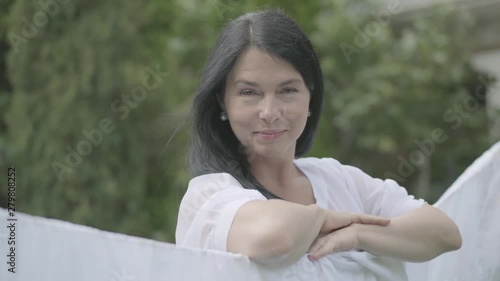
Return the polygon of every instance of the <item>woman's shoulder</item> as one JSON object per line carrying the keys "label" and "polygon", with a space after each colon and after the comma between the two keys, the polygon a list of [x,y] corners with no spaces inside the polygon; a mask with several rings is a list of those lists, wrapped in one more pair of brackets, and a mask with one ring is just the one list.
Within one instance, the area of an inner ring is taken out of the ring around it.
{"label": "woman's shoulder", "polygon": [[199,175],[194,177],[190,179],[188,186],[213,185],[223,185],[232,184],[242,186],[239,183],[231,174],[227,173],[209,173],[207,174]]}
{"label": "woman's shoulder", "polygon": [[245,188],[229,173],[210,173],[192,177],[189,182],[186,193],[190,193],[194,192],[199,193],[199,192],[208,193],[215,193],[215,192],[230,188],[243,189]]}
{"label": "woman's shoulder", "polygon": [[227,173],[210,173],[206,174],[200,175],[194,177],[190,179],[189,184],[190,185],[203,185],[209,183],[225,183],[235,181],[237,182],[235,178],[229,174]]}
{"label": "woman's shoulder", "polygon": [[298,158],[294,160],[295,163],[305,167],[307,167],[311,166],[317,168],[324,168],[328,169],[335,168],[339,169],[343,167],[343,164],[338,161],[337,159],[330,157],[320,157],[322,158],[314,157],[305,157],[301,158]]}
{"label": "woman's shoulder", "polygon": [[353,166],[349,164],[345,164],[334,158],[330,157],[324,157],[320,158],[314,157],[305,157],[303,158],[298,158],[294,160],[295,163],[307,169],[312,169],[325,170],[329,172],[335,171],[343,175],[348,176],[356,176],[359,174],[365,174],[360,168]]}
{"label": "woman's shoulder", "polygon": [[344,165],[334,158],[328,157],[316,158],[318,157],[306,157],[302,158],[295,159],[294,163],[303,171],[307,173],[308,175],[312,175],[316,177],[325,178],[329,179],[334,178],[338,180],[345,178],[346,174],[344,170]]}
{"label": "woman's shoulder", "polygon": [[186,206],[192,205],[198,208],[213,198],[219,205],[236,200],[255,199],[264,200],[266,198],[256,190],[244,188],[230,173],[211,173],[209,174],[205,174],[194,177],[190,180],[186,191],[181,202],[181,205]]}

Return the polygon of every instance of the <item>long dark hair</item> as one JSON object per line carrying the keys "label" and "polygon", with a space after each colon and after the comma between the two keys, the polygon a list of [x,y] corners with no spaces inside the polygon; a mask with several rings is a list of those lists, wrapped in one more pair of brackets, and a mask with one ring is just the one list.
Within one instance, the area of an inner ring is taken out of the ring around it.
{"label": "long dark hair", "polygon": [[308,152],[312,145],[321,114],[324,88],[322,74],[318,59],[309,40],[297,23],[279,10],[265,10],[242,15],[228,23],[219,35],[208,59],[191,109],[192,125],[192,133],[188,158],[189,169],[193,177],[211,173],[228,173],[238,180],[244,188],[258,190],[268,199],[281,198],[270,192],[251,174],[245,149],[233,132],[228,122],[222,122],[219,117],[222,110],[218,102],[225,89],[226,78],[237,58],[248,46],[255,46],[274,56],[278,56],[293,65],[302,76],[311,94],[309,109],[311,113],[303,132],[296,142],[295,158],[299,158]]}

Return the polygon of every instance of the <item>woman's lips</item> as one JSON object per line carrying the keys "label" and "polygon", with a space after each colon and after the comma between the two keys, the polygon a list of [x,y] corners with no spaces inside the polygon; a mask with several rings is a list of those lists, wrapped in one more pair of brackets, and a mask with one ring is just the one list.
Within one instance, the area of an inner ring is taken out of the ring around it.
{"label": "woman's lips", "polygon": [[260,131],[262,132],[257,132],[257,136],[262,140],[274,140],[280,137],[286,131]]}

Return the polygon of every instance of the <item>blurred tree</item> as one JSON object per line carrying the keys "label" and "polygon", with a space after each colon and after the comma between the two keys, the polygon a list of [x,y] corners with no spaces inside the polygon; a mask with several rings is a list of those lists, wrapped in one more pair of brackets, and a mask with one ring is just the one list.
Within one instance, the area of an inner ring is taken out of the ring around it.
{"label": "blurred tree", "polygon": [[340,1],[323,1],[323,7],[315,19],[319,27],[312,37],[321,57],[326,83],[325,119],[313,154],[320,155],[331,150],[331,155],[343,162],[359,167],[373,176],[383,178],[391,177],[414,193],[432,202],[437,199],[459,174],[490,145],[487,138],[487,120],[484,108],[484,93],[473,93],[479,82],[488,86],[492,80],[487,75],[479,73],[470,67],[470,55],[464,43],[473,23],[470,16],[452,5],[432,10],[432,16],[419,19],[411,26],[398,34],[391,30],[391,18],[403,8],[392,8],[389,0],[387,6],[357,6],[356,2]]}
{"label": "blurred tree", "polygon": [[[7,166],[12,163],[7,162],[7,156],[11,151],[9,144],[7,141],[7,126],[3,115],[7,109],[9,104],[10,98],[12,94],[12,88],[7,76],[6,56],[10,47],[7,34],[8,18],[8,12],[14,1],[15,0],[0,0],[0,171],[7,171]],[[7,198],[7,193],[3,191],[0,195],[0,206],[6,206]],[[4,179],[2,175],[1,179]]]}
{"label": "blurred tree", "polygon": [[153,122],[163,110],[161,106],[164,97],[159,95],[168,76],[162,63],[157,62],[153,55],[159,52],[157,44],[148,45],[151,41],[149,30],[143,28],[151,23],[148,17],[152,7],[144,4],[115,1],[68,1],[64,3],[53,1],[50,8],[41,6],[40,2],[17,0],[11,10],[9,31],[17,37],[8,57],[9,77],[14,89],[14,95],[5,117],[9,128],[9,141],[14,148],[15,157],[12,161],[18,168],[19,181],[18,198],[20,211],[48,217],[52,217],[109,230],[148,237],[157,228],[166,229],[166,223],[153,226],[151,212],[147,205],[152,188],[165,179],[155,151],[151,146],[151,138],[154,134]]}

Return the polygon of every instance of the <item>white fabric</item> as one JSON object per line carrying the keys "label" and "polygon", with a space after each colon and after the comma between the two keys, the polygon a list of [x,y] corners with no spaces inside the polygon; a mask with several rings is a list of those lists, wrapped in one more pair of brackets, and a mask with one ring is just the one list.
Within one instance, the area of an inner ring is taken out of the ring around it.
{"label": "white fabric", "polygon": [[[240,280],[244,281],[279,280],[293,281],[298,280],[324,280],[323,275],[349,271],[350,267],[358,268],[360,264],[382,274],[394,274],[381,272],[398,269],[381,268],[374,257],[355,252],[339,253],[331,255],[328,260],[316,265],[303,258],[290,267],[271,270],[252,262],[244,256],[212,250],[181,247],[170,244],[100,230],[57,220],[16,213],[16,274],[7,271],[7,239],[10,234],[7,228],[8,211],[0,208],[0,257],[0,280],[11,281],[44,280],[57,281],[92,281],[190,280],[225,281]],[[408,263],[408,277],[410,281],[439,281],[500,280],[500,227],[498,223],[500,216],[500,143],[498,143],[472,164],[435,205],[443,210],[457,222],[463,236],[463,245],[461,250],[445,254],[429,262],[416,264]],[[362,271],[355,278],[334,280],[375,280],[367,271]],[[380,279],[379,280],[401,280],[399,279]]]}
{"label": "white fabric", "polygon": [[460,250],[444,254],[426,263],[407,263],[407,269],[411,281],[425,280],[430,281],[460,281],[464,280],[485,281],[500,280],[500,141],[473,163],[447,190],[434,205],[442,210],[455,221],[460,230],[463,242]]}
{"label": "white fabric", "polygon": [[[330,210],[366,213],[387,217],[393,217],[403,214],[420,207],[424,204],[424,200],[416,200],[393,180],[386,180],[374,179],[355,167],[340,164],[337,160],[330,158],[309,158],[296,159],[294,163],[310,180],[318,206]],[[227,252],[228,233],[238,208],[247,202],[254,200],[267,200],[259,191],[244,189],[237,180],[227,173],[206,174],[195,178],[190,181],[185,195],[180,204],[179,215],[176,232],[176,245],[185,247],[210,249]],[[403,262],[385,257],[378,257],[366,252],[351,251],[330,255],[311,266],[317,267],[309,278],[317,278],[321,280],[407,280]],[[310,262],[305,254],[299,262],[310,267]]]}
{"label": "white fabric", "polygon": [[267,199],[256,190],[244,190],[235,179],[227,174],[210,174],[212,175],[198,177],[193,179],[189,182],[188,189],[181,202],[176,230],[176,244],[178,245],[222,251],[227,252],[227,238],[232,221],[238,209],[245,203],[252,200],[265,200]]}
{"label": "white fabric", "polygon": [[[293,281],[299,280],[324,281],[323,276],[334,275],[359,268],[358,262],[380,272],[390,269],[380,267],[373,257],[363,256],[359,253],[338,253],[329,258],[335,267],[326,262],[315,265],[306,259],[302,259],[292,266],[272,269],[252,262],[245,256],[211,250],[180,247],[167,243],[103,231],[89,227],[51,219],[23,214],[18,212],[16,216],[16,274],[8,272],[5,260],[8,245],[6,240],[9,235],[4,227],[0,227],[0,252],[4,260],[0,265],[0,281],[26,281],[30,280],[51,281],[85,281],[92,280],[101,281],[182,280],[231,281],[235,280],[248,281],[280,280]],[[359,271],[355,278],[347,280],[378,280],[371,276],[365,276],[367,271]],[[5,222],[8,216],[6,210],[0,208],[0,221]],[[397,279],[377,279],[381,280],[399,280]]]}

